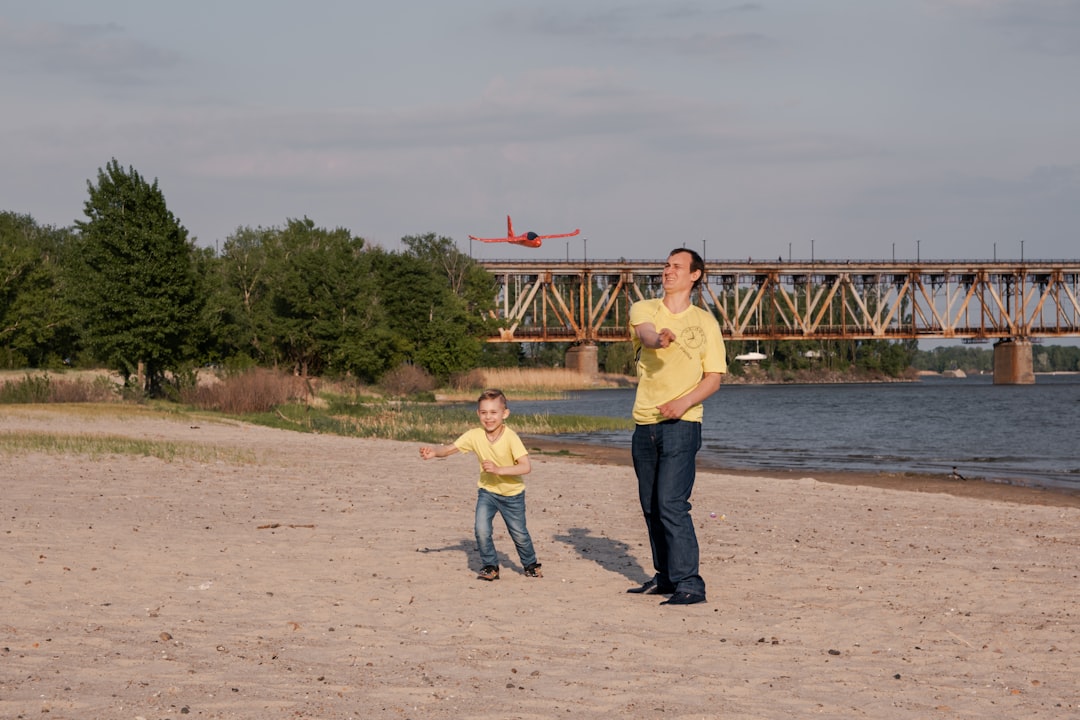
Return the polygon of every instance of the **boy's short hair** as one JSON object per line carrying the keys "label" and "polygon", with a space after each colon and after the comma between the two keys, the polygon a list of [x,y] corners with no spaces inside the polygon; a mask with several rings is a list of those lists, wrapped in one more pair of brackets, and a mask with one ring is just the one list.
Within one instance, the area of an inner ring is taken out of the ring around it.
{"label": "boy's short hair", "polygon": [[478,398],[478,404],[486,400],[498,400],[502,403],[504,407],[508,407],[508,401],[503,391],[496,389],[485,389]]}

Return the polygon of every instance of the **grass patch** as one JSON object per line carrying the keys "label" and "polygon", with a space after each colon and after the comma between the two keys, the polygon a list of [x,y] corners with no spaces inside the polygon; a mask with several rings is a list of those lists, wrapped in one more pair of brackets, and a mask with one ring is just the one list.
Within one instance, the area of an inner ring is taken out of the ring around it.
{"label": "grass patch", "polygon": [[[348,382],[333,383],[313,378],[302,379],[284,373],[258,368],[242,372],[208,375],[179,393],[182,404],[150,399],[140,403],[95,401],[49,405],[57,384],[46,376],[27,376],[8,387],[12,397],[22,404],[18,410],[5,408],[5,412],[47,412],[49,407],[60,413],[86,418],[109,417],[139,419],[166,416],[187,419],[198,417],[228,417],[265,426],[294,431],[428,443],[446,443],[477,424],[475,399],[478,389],[465,390],[461,403],[437,404],[425,398],[394,400],[372,395],[372,389]],[[571,370],[504,369],[483,371],[483,387],[500,386],[510,389],[510,397],[558,397],[564,391],[596,386],[595,382]],[[582,416],[514,413],[508,424],[521,434],[547,435],[633,429],[631,419]],[[198,446],[166,443],[143,443],[113,438],[109,449],[97,449],[87,436],[63,436],[51,445],[39,437],[40,448],[25,447],[26,439],[18,448],[57,452],[70,452],[139,454],[160,457],[190,457]]]}
{"label": "grass patch", "polygon": [[[439,405],[401,402],[353,403],[340,398],[330,400],[327,408],[322,409],[303,404],[283,405],[270,412],[244,416],[247,421],[277,428],[355,437],[377,438],[413,442],[447,443],[478,422],[474,404],[460,405]],[[538,414],[512,414],[507,424],[518,433],[548,435],[606,430],[626,430],[632,428],[631,420],[619,418]]]}
{"label": "grass patch", "polygon": [[251,463],[255,461],[253,452],[232,448],[222,448],[194,443],[146,440],[110,435],[70,434],[20,431],[11,433],[0,433],[0,452],[8,453],[37,452],[52,454],[79,454],[98,458],[109,455],[126,455],[152,457],[168,462],[179,460],[190,460],[209,463],[217,461]]}

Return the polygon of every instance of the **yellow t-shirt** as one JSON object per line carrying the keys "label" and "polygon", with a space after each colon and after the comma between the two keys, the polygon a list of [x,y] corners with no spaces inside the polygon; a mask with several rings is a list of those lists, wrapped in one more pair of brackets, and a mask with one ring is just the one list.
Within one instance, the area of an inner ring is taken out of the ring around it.
{"label": "yellow t-shirt", "polygon": [[[695,305],[680,313],[672,314],[659,298],[636,302],[631,307],[629,320],[637,362],[639,381],[633,409],[633,418],[637,424],[656,424],[667,419],[656,408],[662,404],[685,395],[698,385],[705,373],[726,373],[727,369],[725,347],[718,322],[711,313]],[[643,347],[633,328],[644,323],[652,323],[657,332],[666,327],[674,332],[677,339],[666,348],[652,349]],[[701,423],[704,409],[700,403],[688,409],[681,419]]]}
{"label": "yellow t-shirt", "polygon": [[483,427],[474,428],[461,435],[453,444],[462,452],[474,452],[481,464],[481,472],[477,486],[495,494],[508,497],[523,493],[526,487],[521,476],[513,475],[497,475],[483,471],[482,462],[489,459],[499,467],[514,466],[517,460],[527,455],[527,450],[517,434],[508,427],[503,426],[503,432],[495,442],[489,442]]}

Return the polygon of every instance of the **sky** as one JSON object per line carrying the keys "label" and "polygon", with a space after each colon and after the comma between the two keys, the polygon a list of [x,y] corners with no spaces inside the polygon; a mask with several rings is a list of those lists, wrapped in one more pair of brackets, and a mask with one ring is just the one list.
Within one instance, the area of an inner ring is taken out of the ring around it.
{"label": "sky", "polygon": [[[30,215],[40,224],[67,227],[82,218],[89,183],[113,159],[160,186],[170,209],[201,246],[216,247],[242,227],[282,227],[289,218],[308,217],[322,228],[346,228],[369,243],[396,251],[403,236],[431,233],[450,238],[477,259],[582,258],[662,259],[672,247],[693,247],[708,258],[859,259],[1076,259],[1080,254],[1080,5],[1076,0],[724,0],[368,1],[196,0],[168,3],[133,0],[0,1],[0,209]],[[505,236],[508,213],[518,232],[561,233],[580,227],[579,237],[547,241],[540,249],[469,242],[468,235]]]}

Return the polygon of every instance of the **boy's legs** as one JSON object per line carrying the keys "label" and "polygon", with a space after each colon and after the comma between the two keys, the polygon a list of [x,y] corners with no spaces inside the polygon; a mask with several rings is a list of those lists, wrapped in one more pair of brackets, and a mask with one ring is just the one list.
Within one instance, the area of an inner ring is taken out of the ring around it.
{"label": "boy's legs", "polygon": [[508,497],[504,496],[492,495],[497,501],[499,509],[511,537],[516,547],[523,569],[536,564],[537,560],[533,544],[526,525],[525,498],[525,493],[523,492],[517,495]]}
{"label": "boy's legs", "polygon": [[493,517],[499,509],[495,495],[483,489],[478,489],[474,526],[475,537],[480,557],[481,567],[493,566],[498,568],[498,563],[496,551],[492,538],[493,532]]}

